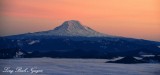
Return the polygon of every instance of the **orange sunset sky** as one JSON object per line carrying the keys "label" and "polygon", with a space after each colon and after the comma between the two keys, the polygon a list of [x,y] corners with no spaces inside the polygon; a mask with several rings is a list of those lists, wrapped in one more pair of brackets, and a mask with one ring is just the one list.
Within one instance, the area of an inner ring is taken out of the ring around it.
{"label": "orange sunset sky", "polygon": [[151,40],[160,41],[160,0],[1,0],[0,3],[0,22],[1,35],[11,35],[24,33],[41,31],[48,30],[52,29],[67,20],[78,20],[83,24],[92,28],[97,31],[108,34],[113,35],[128,37],[146,39]]}

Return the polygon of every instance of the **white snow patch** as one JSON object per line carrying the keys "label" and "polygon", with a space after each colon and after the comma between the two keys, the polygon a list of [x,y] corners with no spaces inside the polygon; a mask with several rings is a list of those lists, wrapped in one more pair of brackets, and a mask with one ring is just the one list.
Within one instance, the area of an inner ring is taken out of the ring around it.
{"label": "white snow patch", "polygon": [[106,61],[115,61],[125,58],[123,57],[118,57],[116,58],[114,58]]}
{"label": "white snow patch", "polygon": [[133,57],[138,60],[140,60],[144,58],[138,57]]}
{"label": "white snow patch", "polygon": [[34,43],[39,43],[40,41],[39,40],[35,40],[28,43],[30,45],[36,44]]}
{"label": "white snow patch", "polygon": [[156,55],[140,55],[143,57],[154,57]]}

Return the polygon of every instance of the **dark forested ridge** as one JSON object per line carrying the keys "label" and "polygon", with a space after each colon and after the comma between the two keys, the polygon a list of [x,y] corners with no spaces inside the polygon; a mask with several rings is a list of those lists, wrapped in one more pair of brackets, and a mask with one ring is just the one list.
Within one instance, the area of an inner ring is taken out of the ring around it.
{"label": "dark forested ridge", "polygon": [[[138,39],[124,38],[118,38],[100,37],[59,37],[55,38],[51,38],[45,39],[46,38],[36,39],[37,38],[29,39],[20,39],[20,40],[9,38],[11,39],[5,39],[6,42],[4,42],[4,37],[1,43],[1,51],[14,51],[21,50],[26,55],[23,57],[52,57],[71,58],[106,58],[118,56],[137,56],[141,54],[160,54],[160,49],[158,46],[158,44],[160,43],[151,41]],[[5,47],[3,43],[7,44],[5,45]],[[29,52],[31,53],[28,53]]]}

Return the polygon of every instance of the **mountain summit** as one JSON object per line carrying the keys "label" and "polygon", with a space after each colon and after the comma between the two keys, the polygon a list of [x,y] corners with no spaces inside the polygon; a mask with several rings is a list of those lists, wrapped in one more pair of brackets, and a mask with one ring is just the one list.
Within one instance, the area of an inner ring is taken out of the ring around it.
{"label": "mountain summit", "polygon": [[82,25],[79,21],[73,20],[68,20],[70,21],[66,21],[59,26],[55,28],[52,30],[40,32],[32,33],[29,35],[41,35],[44,36],[42,35],[53,36],[76,36],[91,37],[101,37],[108,36],[108,35],[98,32],[86,26]]}
{"label": "mountain summit", "polygon": [[61,25],[55,28],[55,30],[64,30],[64,29],[69,31],[72,30],[77,29],[79,29],[83,28],[81,29],[85,28],[79,23],[81,22],[74,20],[69,20],[71,21],[66,21]]}

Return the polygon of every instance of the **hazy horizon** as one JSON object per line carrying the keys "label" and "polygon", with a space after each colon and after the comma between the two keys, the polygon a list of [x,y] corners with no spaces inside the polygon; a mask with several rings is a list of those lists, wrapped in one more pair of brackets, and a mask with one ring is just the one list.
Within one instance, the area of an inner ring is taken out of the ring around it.
{"label": "hazy horizon", "polygon": [[1,35],[5,36],[8,35],[13,35],[31,32],[35,32],[42,31],[50,30],[62,24],[64,21],[69,20],[76,20],[80,21],[83,25],[87,26],[99,32],[111,35],[121,36],[134,38],[145,39],[149,40],[160,41],[160,7],[159,5],[160,1],[156,0],[112,0],[114,1],[102,0],[99,1],[95,0],[64,0],[12,0],[3,0],[5,1],[1,1],[0,13],[1,31]]}

